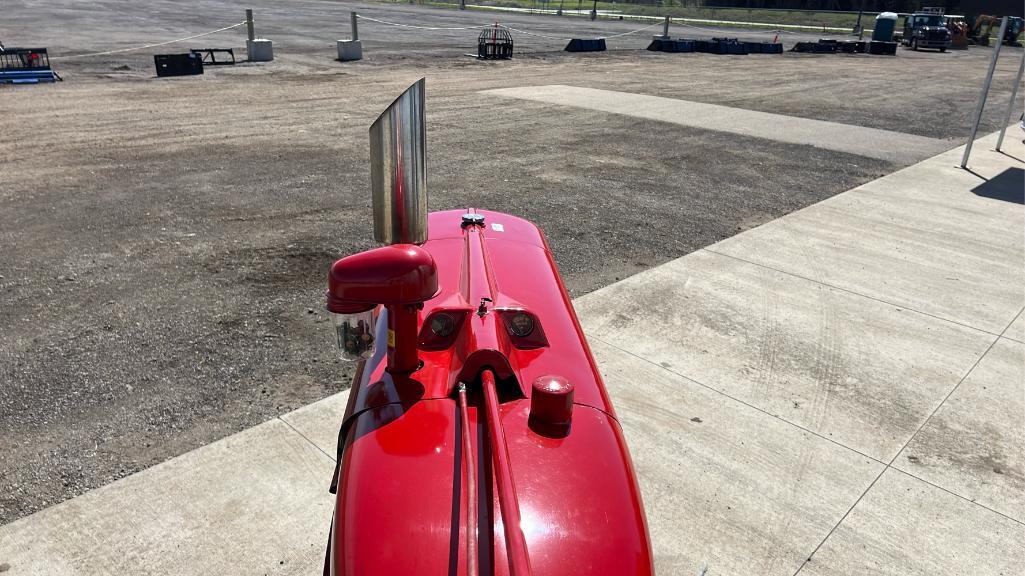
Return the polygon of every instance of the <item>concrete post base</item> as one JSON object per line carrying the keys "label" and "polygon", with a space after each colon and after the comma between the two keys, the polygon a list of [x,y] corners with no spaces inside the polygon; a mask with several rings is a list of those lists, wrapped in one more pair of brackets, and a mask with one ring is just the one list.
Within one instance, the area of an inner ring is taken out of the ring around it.
{"label": "concrete post base", "polygon": [[337,48],[338,60],[343,61],[353,61],[362,59],[362,44],[360,40],[337,40]]}
{"label": "concrete post base", "polygon": [[267,39],[254,39],[246,42],[248,60],[254,62],[265,62],[273,60],[273,51],[272,42]]}

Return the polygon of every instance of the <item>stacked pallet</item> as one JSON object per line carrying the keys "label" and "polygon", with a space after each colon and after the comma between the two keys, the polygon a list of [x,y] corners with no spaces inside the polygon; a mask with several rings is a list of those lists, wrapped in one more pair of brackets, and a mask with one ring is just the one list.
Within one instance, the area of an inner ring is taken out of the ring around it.
{"label": "stacked pallet", "polygon": [[655,37],[646,49],[653,51],[676,53],[696,52],[700,53],[741,55],[752,54],[779,54],[783,52],[782,43],[745,42],[735,38],[714,38],[709,40],[676,39],[660,37]]}
{"label": "stacked pallet", "polygon": [[872,41],[850,41],[830,39],[821,39],[816,42],[799,42],[790,50],[794,52],[809,53],[845,53],[849,54],[860,53],[865,53],[877,55],[896,55],[896,43],[892,42]]}

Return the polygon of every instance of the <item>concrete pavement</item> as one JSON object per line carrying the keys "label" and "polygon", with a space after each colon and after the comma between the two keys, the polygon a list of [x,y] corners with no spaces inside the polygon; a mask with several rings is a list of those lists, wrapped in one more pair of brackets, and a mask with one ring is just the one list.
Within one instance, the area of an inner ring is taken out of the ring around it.
{"label": "concrete pavement", "polygon": [[[624,427],[641,484],[659,573],[723,575],[1019,575],[1025,570],[1025,206],[1021,202],[1025,148],[1012,127],[1004,154],[993,152],[993,134],[976,142],[969,173],[956,167],[961,150],[953,150],[578,299],[575,303]],[[319,569],[333,500],[327,491],[344,392],[0,528],[0,574],[314,574]]]}
{"label": "concrete pavement", "polygon": [[[904,575],[1025,574],[1025,349],[1019,327],[1025,302],[1025,209],[1021,201],[1025,147],[1012,127],[1004,155],[993,151],[993,135],[977,141],[968,172],[957,167],[962,149],[950,151],[578,299],[575,304],[594,346],[612,348],[598,354],[637,460],[659,566],[665,573],[754,574]],[[702,389],[728,408],[710,414],[701,401]],[[720,441],[696,438],[712,426]]]}
{"label": "concrete pavement", "polygon": [[19,520],[0,528],[0,575],[62,575],[219,574],[313,574],[322,561],[333,502],[327,489],[334,462],[279,418],[275,419]]}
{"label": "concrete pavement", "polygon": [[718,131],[794,144],[812,145],[819,148],[903,163],[910,163],[949,148],[950,144],[943,140],[873,128],[783,115],[719,105],[649,95],[573,86],[548,85],[493,89],[482,92],[486,94],[589,109],[691,127]]}

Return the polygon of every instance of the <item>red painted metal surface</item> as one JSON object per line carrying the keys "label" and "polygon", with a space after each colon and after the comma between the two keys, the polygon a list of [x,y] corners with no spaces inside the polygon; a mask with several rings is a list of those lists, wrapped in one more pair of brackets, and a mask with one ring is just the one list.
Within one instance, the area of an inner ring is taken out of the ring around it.
{"label": "red painted metal surface", "polygon": [[[341,431],[342,450],[336,479],[338,488],[328,569],[336,575],[466,575],[469,569],[466,477],[463,468],[467,450],[473,455],[477,493],[476,563],[482,574],[519,575],[508,551],[505,521],[510,517],[512,534],[520,533],[533,575],[604,574],[645,576],[652,573],[650,550],[640,496],[622,432],[544,238],[534,224],[505,214],[483,211],[484,225],[460,226],[462,210],[429,214],[429,239],[422,247],[436,263],[438,290],[416,313],[419,330],[413,341],[425,343],[425,320],[437,311],[458,310],[463,319],[447,346],[427,345],[417,351],[422,367],[406,375],[385,371],[386,351],[379,350],[361,366],[351,392]],[[571,423],[561,434],[551,434],[530,425],[532,384],[541,377],[562,378],[573,386]],[[546,338],[543,347],[518,347],[498,312],[519,309],[531,313]],[[514,480],[515,511],[501,500],[503,474]],[[385,342],[390,310],[379,309],[377,342]],[[466,382],[468,404],[463,417],[458,402],[458,383]],[[467,449],[462,431],[468,426],[471,443]],[[488,428],[500,425],[501,436]],[[486,402],[490,390],[495,403]],[[495,456],[504,449],[508,458]]]}

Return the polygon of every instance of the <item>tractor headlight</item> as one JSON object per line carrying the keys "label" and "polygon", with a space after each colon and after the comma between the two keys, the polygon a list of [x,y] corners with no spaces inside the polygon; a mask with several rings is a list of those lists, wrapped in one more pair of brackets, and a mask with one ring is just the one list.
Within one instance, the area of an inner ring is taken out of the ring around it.
{"label": "tractor headlight", "polygon": [[534,330],[534,320],[532,316],[524,312],[516,312],[508,316],[507,323],[507,328],[511,335],[519,337],[525,337],[530,335]]}
{"label": "tractor headlight", "polygon": [[454,331],[456,326],[456,322],[450,314],[444,313],[438,313],[431,316],[430,323],[431,330],[434,336],[441,338],[448,338]]}
{"label": "tractor headlight", "polygon": [[504,308],[497,311],[508,334],[512,343],[516,348],[530,350],[548,346],[549,344],[540,320],[532,313],[526,310],[518,308]]}

